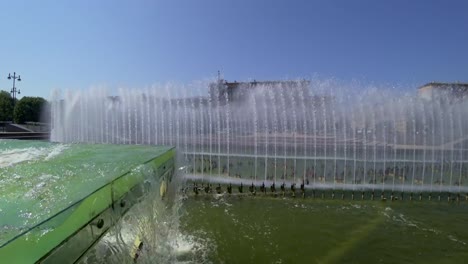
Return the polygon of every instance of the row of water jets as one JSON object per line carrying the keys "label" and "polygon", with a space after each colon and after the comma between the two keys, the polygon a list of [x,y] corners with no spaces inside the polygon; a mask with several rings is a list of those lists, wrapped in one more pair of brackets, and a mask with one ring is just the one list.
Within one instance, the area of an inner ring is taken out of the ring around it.
{"label": "row of water jets", "polygon": [[[98,88],[82,91],[56,92],[52,105],[53,132],[50,139],[57,142],[84,142],[114,144],[145,144],[174,146],[184,154],[187,166],[193,168],[187,172],[201,177],[232,176],[241,176],[230,171],[236,169],[231,164],[246,159],[251,165],[251,180],[257,182],[307,182],[311,187],[354,189],[389,189],[461,192],[467,191],[468,172],[466,147],[468,138],[468,102],[447,92],[425,98],[415,91],[403,92],[399,90],[362,86],[356,83],[341,84],[333,80],[291,81],[262,83],[258,82],[229,85],[222,80],[210,82],[182,85],[167,84],[140,89],[119,89],[115,97],[108,89]],[[278,169],[280,163],[289,166],[290,176],[286,176],[286,169]],[[378,171],[382,172],[379,181],[375,179]],[[402,168],[402,175],[397,175]]]}

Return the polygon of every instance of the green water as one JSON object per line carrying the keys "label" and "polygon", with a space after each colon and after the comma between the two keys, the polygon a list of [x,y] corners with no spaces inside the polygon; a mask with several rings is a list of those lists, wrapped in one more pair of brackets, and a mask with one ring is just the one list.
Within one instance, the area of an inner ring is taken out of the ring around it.
{"label": "green water", "polygon": [[352,201],[269,197],[200,195],[189,197],[183,204],[182,231],[204,241],[204,249],[197,252],[200,257],[196,262],[221,263],[464,263],[468,258],[468,230],[465,225],[468,221],[467,204],[463,203],[458,204],[439,201],[386,201]]}
{"label": "green water", "polygon": [[[178,261],[192,263],[464,263],[468,257],[467,201],[447,203],[447,199],[438,200],[410,201],[354,201],[341,199],[285,198],[259,194],[254,197],[250,195],[215,195],[201,194],[197,196],[189,193],[175,217],[170,206],[156,207],[158,219],[154,234],[147,229],[141,230],[139,235],[154,238],[162,236],[166,242],[173,239],[173,234],[160,226],[168,225],[170,231],[177,225],[187,242],[190,252],[177,257]],[[104,145],[66,145],[43,142],[0,140],[0,245],[26,229],[42,221],[92,192],[106,183],[169,149],[164,147]],[[256,175],[251,173],[252,162],[233,159],[232,173],[246,178]],[[152,211],[145,207],[140,213],[133,216],[139,220]],[[160,259],[156,249],[145,253],[155,255]],[[166,210],[170,212],[166,218],[160,216]],[[295,170],[302,171],[304,166],[298,164]],[[153,248],[158,248],[165,243],[157,242]],[[257,175],[265,175],[265,171],[258,170]],[[283,175],[279,167],[276,175]],[[290,178],[292,170],[289,166]]]}
{"label": "green water", "polygon": [[107,145],[75,144],[67,145],[36,141],[0,140],[0,246],[20,233],[38,224],[90,194],[119,176],[137,169],[140,165],[170,149],[166,147],[119,145]]}

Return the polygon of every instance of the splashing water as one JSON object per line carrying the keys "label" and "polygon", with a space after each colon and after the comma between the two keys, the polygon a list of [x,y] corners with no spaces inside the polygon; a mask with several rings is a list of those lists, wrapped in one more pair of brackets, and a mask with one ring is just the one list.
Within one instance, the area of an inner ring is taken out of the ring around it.
{"label": "splashing water", "polygon": [[4,149],[0,148],[0,168],[4,168],[18,163],[35,161],[48,160],[58,155],[68,148],[68,145],[59,144],[55,145],[43,147],[40,146],[36,147],[32,147],[26,146],[22,148],[6,148]]}
{"label": "splashing water", "polygon": [[[228,83],[224,81],[201,83],[189,85],[162,85],[140,90],[119,90],[117,96],[112,96],[106,89],[66,92],[62,101],[58,96],[52,106],[53,124],[52,140],[60,142],[94,142],[98,143],[174,145],[185,154],[189,171],[195,174],[241,179],[258,182],[262,181],[311,182],[312,186],[321,185],[334,189],[372,190],[433,191],[467,192],[467,181],[466,151],[468,124],[464,118],[468,113],[467,100],[456,100],[447,93],[431,99],[419,95],[404,93],[391,89],[361,86],[355,83],[344,84],[331,80],[315,80],[309,81],[256,82],[246,83]],[[209,86],[209,91],[204,95],[204,88]]]}

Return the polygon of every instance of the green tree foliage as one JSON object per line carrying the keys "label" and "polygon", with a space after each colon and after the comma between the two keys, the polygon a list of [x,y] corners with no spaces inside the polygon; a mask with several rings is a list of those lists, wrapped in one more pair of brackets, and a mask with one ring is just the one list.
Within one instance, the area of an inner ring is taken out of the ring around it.
{"label": "green tree foliage", "polygon": [[13,117],[13,100],[9,92],[4,91],[0,91],[0,121],[12,121]]}
{"label": "green tree foliage", "polygon": [[43,109],[47,102],[44,98],[38,97],[23,97],[16,103],[14,111],[14,119],[15,123],[21,124],[27,122],[39,122],[41,118],[41,114]]}

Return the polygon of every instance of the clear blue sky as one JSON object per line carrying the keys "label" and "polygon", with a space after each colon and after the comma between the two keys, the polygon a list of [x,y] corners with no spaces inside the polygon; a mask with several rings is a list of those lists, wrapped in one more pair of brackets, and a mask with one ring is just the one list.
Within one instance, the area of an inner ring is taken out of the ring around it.
{"label": "clear blue sky", "polygon": [[24,80],[18,86],[25,95],[48,97],[52,89],[83,89],[95,85],[141,87],[155,83],[171,81],[184,83],[216,76],[219,68],[227,80],[305,78],[317,74],[325,78],[352,79],[375,83],[420,85],[429,81],[468,81],[468,1],[416,0],[320,0],[287,1],[265,0],[214,0],[120,1],[112,0],[42,1],[0,0],[0,89],[10,90],[12,83],[5,78],[9,72],[18,71]]}

